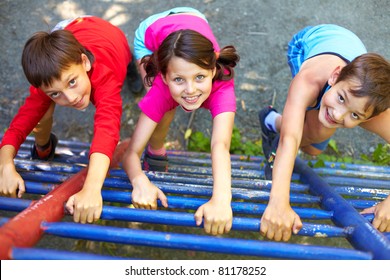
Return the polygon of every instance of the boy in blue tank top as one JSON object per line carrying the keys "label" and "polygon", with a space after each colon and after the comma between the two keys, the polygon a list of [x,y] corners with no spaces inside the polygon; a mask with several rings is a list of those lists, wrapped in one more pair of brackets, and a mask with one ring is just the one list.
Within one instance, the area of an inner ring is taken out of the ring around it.
{"label": "boy in blue tank top", "polygon": [[[270,239],[288,241],[292,232],[296,234],[302,226],[300,218],[293,210],[289,203],[290,182],[293,171],[295,158],[299,150],[310,155],[319,155],[326,147],[330,138],[338,128],[351,128],[359,126],[382,137],[386,142],[390,144],[390,130],[389,126],[390,118],[390,63],[379,55],[367,52],[365,47],[361,41],[354,33],[340,26],[329,24],[314,26],[308,26],[296,34],[289,43],[287,56],[293,79],[290,85],[285,106],[281,116],[273,107],[267,107],[258,112],[262,133],[263,148],[266,159],[265,178],[273,180],[269,203],[262,217],[260,233]],[[374,226],[381,231],[390,231],[390,196],[382,202],[372,208],[362,211],[366,213],[375,213]]]}

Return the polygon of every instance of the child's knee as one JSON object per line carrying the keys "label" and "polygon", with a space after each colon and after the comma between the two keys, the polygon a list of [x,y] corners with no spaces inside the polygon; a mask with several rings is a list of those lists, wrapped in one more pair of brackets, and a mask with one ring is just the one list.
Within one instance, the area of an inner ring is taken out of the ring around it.
{"label": "child's knee", "polygon": [[310,145],[302,147],[301,146],[300,150],[305,153],[311,156],[316,156],[320,155],[323,151],[323,150],[318,149]]}

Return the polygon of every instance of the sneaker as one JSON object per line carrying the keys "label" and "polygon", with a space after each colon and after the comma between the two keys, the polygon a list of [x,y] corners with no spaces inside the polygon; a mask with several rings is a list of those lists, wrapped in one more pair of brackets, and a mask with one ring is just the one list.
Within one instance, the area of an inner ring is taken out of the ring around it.
{"label": "sneaker", "polygon": [[55,134],[52,133],[51,132],[49,141],[51,142],[50,145],[51,150],[50,151],[48,155],[44,157],[40,157],[36,147],[36,143],[33,144],[31,148],[31,158],[34,159],[49,161],[53,160],[55,155],[55,150],[58,143],[58,139]]}
{"label": "sneaker", "polygon": [[166,154],[162,156],[158,155],[155,155],[151,154],[145,150],[143,160],[142,166],[143,170],[148,171],[152,171],[167,172],[168,170],[168,158]]}
{"label": "sneaker", "polygon": [[272,171],[274,162],[276,155],[276,151],[278,146],[279,140],[279,135],[276,135],[271,144],[270,152],[266,157],[264,172],[265,178],[267,180],[272,180]]}
{"label": "sneaker", "polygon": [[133,93],[137,94],[137,95],[142,93],[144,89],[143,81],[142,80],[137,68],[134,58],[133,58],[127,68],[126,80],[129,88]]}
{"label": "sneaker", "polygon": [[266,161],[265,172],[265,176],[267,180],[272,180],[272,169],[277,147],[279,140],[279,134],[274,132],[267,128],[265,124],[265,119],[270,112],[273,111],[278,112],[269,105],[268,107],[262,109],[259,113],[259,119],[261,128],[262,140],[262,147],[263,151]]}

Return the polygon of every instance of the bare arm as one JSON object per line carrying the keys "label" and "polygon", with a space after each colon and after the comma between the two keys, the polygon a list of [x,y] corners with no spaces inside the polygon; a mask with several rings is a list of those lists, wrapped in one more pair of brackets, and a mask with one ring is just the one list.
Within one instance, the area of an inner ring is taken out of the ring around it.
{"label": "bare arm", "polygon": [[[378,204],[372,207],[366,209],[361,212],[364,213],[374,213],[375,217],[373,221],[373,226],[379,230],[383,232],[390,232],[390,195],[385,200]],[[378,115],[371,119],[366,122],[360,124],[360,126],[367,130],[376,134],[383,138],[388,143],[390,143],[390,129],[389,125],[390,121],[390,109],[387,110]]]}
{"label": "bare arm", "polygon": [[203,217],[205,231],[214,235],[226,233],[230,231],[232,222],[231,197],[231,177],[230,144],[234,121],[234,112],[226,112],[216,116],[213,121],[213,129],[211,143],[211,147],[212,167],[214,184],[213,185],[213,193],[211,199],[205,204],[200,207],[195,214],[195,218],[197,225],[201,224]]}
{"label": "bare arm", "polygon": [[382,138],[388,143],[390,143],[390,109],[387,109],[387,110],[365,122],[361,123],[360,126],[365,129],[376,134]]}
{"label": "bare arm", "polygon": [[269,203],[262,217],[260,233],[270,239],[281,240],[287,241],[291,236],[292,228],[296,234],[302,226],[299,216],[292,210],[289,202],[290,184],[295,160],[302,138],[306,108],[311,105],[316,98],[321,87],[322,80],[314,79],[310,72],[300,71],[291,83],[282,119],[279,143],[273,168],[273,180]]}
{"label": "bare arm", "polygon": [[124,169],[133,187],[132,200],[133,205],[138,208],[151,209],[157,209],[157,198],[161,200],[162,204],[166,207],[168,206],[166,198],[162,191],[152,184],[142,170],[140,159],[143,151],[157,125],[157,123],[153,121],[141,112],[138,122],[122,161]]}

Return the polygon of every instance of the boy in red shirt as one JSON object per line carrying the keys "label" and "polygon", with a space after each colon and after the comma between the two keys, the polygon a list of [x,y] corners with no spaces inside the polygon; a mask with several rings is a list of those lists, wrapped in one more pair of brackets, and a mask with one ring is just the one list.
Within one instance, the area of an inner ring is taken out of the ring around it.
{"label": "boy in red shirt", "polygon": [[24,181],[16,170],[13,160],[20,146],[25,140],[28,134],[33,130],[35,137],[35,143],[32,148],[32,159],[49,160],[53,159],[58,140],[55,135],[51,133],[55,104],[74,108],[78,110],[85,110],[90,102],[96,107],[94,119],[94,134],[91,145],[88,173],[82,190],[69,198],[65,207],[74,215],[74,222],[90,223],[99,219],[102,209],[101,189],[111,161],[113,153],[118,142],[122,109],[122,102],[120,94],[127,72],[132,73],[128,79],[132,80],[133,89],[141,90],[142,83],[134,73],[134,63],[131,63],[132,57],[126,37],[122,31],[105,20],[92,16],[85,16],[74,19],[62,21],[50,32],[37,32],[26,42],[22,57],[22,66],[27,79],[31,83],[30,94],[12,121],[2,140],[0,151],[0,195],[15,197],[21,197],[25,190]]}

